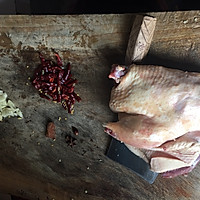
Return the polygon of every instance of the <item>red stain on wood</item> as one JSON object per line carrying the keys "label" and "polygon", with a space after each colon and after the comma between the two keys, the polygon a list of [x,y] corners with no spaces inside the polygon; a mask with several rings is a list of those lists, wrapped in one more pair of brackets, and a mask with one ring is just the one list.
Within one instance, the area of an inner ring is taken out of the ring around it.
{"label": "red stain on wood", "polygon": [[175,189],[177,196],[189,198],[190,196],[191,198],[191,194],[187,192],[184,188],[180,187],[176,187],[176,191]]}

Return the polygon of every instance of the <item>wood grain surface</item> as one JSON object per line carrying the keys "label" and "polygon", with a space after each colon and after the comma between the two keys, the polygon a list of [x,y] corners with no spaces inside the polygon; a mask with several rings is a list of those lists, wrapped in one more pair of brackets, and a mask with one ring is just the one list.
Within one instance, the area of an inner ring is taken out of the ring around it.
{"label": "wood grain surface", "polygon": [[[114,199],[118,200],[127,199],[151,200],[164,199],[168,200],[183,199],[199,199],[200,193],[200,168],[199,164],[187,177],[183,176],[172,179],[164,179],[159,176],[154,184],[150,185],[131,171],[107,158],[105,154],[111,138],[103,132],[102,124],[116,119],[116,114],[111,112],[108,106],[110,92],[113,82],[107,78],[111,65],[115,63],[123,64],[130,32],[135,15],[131,14],[115,15],[108,15],[48,16],[0,16],[0,88],[7,92],[9,97],[22,111],[25,119],[9,118],[0,123],[0,192],[11,194],[32,200],[38,199],[43,200],[85,199],[92,200]],[[157,18],[157,22],[150,50],[143,63],[163,65],[167,67],[178,68],[190,71],[200,71],[200,11],[191,11],[189,12],[146,13]],[[39,62],[38,51],[43,53],[46,58],[54,58],[53,50],[58,52],[65,63],[71,62],[73,75],[80,81],[75,88],[82,98],[82,102],[76,103],[74,115],[70,115],[59,105],[40,98],[37,92],[32,86],[28,78],[33,77],[33,73]],[[77,127],[80,135],[76,136],[77,144],[72,148],[65,143],[65,134],[72,134],[71,126]],[[56,140],[45,137],[46,127],[49,121],[54,121],[56,128]]]}
{"label": "wood grain surface", "polygon": [[149,50],[153,36],[156,25],[156,18],[150,16],[136,15],[133,24],[129,37],[126,53],[125,59],[125,63],[126,65],[130,65],[132,63],[137,63],[142,61],[142,60],[147,54]]}

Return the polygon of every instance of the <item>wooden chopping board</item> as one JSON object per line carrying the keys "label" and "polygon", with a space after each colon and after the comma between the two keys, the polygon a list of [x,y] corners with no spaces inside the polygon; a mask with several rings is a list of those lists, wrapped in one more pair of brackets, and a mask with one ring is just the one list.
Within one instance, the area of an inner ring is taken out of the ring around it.
{"label": "wooden chopping board", "polygon": [[[113,63],[123,63],[129,35],[135,14],[114,15],[49,16],[0,16],[0,87],[7,92],[9,97],[22,111],[25,119],[10,118],[0,123],[0,192],[12,194],[30,199],[76,199],[121,199],[138,199],[142,200],[151,199],[198,199],[200,195],[199,189],[200,175],[200,165],[186,177],[182,176],[172,179],[163,179],[159,176],[154,184],[150,185],[129,170],[107,158],[105,154],[111,138],[103,132],[102,123],[115,120],[117,116],[109,110],[108,103],[112,82],[107,77]],[[157,25],[149,53],[143,63],[155,64],[192,71],[200,71],[200,11],[195,11],[185,12],[147,13],[157,18]],[[42,52],[48,58],[53,57],[52,49],[56,50],[65,62],[71,61],[73,75],[80,81],[75,88],[82,98],[82,103],[76,103],[74,115],[69,115],[61,106],[40,98],[37,92],[31,85],[29,78],[33,76],[33,72],[39,63],[38,51]],[[72,134],[71,127],[72,125],[78,128],[77,145],[71,148],[65,143],[65,134]],[[56,128],[56,142],[45,137],[46,125],[49,120],[54,121]]]}

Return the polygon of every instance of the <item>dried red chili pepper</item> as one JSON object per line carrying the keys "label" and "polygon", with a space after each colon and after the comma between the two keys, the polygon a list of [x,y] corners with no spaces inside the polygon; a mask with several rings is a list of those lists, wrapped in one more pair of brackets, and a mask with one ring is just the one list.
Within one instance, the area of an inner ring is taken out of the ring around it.
{"label": "dried red chili pepper", "polygon": [[78,135],[79,133],[78,129],[76,127],[72,126],[72,130],[74,134],[74,135]]}
{"label": "dried red chili pepper", "polygon": [[56,136],[55,129],[55,124],[53,122],[49,122],[47,126],[46,136],[52,139],[55,139],[55,134]]}
{"label": "dried red chili pepper", "polygon": [[69,113],[73,113],[73,109],[75,101],[75,100],[79,102],[80,102],[81,98],[80,99],[79,95],[74,92],[74,87],[77,82],[77,80],[73,78],[72,77],[71,71],[71,67],[70,63],[67,64],[66,69],[64,69],[63,64],[61,60],[59,55],[56,53],[55,55],[57,60],[57,64],[56,64],[51,61],[47,60],[40,53],[39,55],[41,62],[41,63],[35,71],[35,76],[33,81],[32,82],[33,86],[40,92],[40,96],[45,99],[54,101],[55,102],[61,103],[65,110],[68,110]]}
{"label": "dried red chili pepper", "polygon": [[70,135],[66,135],[65,139],[67,144],[68,144],[69,147],[70,145],[71,149],[75,144],[76,146],[76,139]]}

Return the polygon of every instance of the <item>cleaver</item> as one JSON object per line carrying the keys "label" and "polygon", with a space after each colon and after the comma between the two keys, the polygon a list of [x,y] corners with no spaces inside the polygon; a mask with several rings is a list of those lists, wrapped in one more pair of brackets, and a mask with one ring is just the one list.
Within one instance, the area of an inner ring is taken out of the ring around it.
{"label": "cleaver", "polygon": [[[128,65],[135,63],[140,63],[147,54],[148,53],[153,36],[156,24],[156,18],[149,16],[136,15],[133,24],[129,38],[129,39],[126,52],[125,60],[125,64]],[[122,143],[113,138],[112,137],[107,153],[106,152],[107,157],[108,157],[114,161],[119,163],[124,166],[130,169],[139,176],[151,184],[154,182],[158,174],[150,170],[149,165],[149,164],[144,161],[144,160],[137,156],[133,153]]]}
{"label": "cleaver", "polygon": [[110,145],[107,152],[107,157],[108,157],[114,161],[119,163],[124,166],[130,169],[136,174],[151,184],[154,182],[158,174],[150,170],[149,165],[141,158],[137,156],[128,149],[124,144],[117,140],[113,138],[112,139]]}

